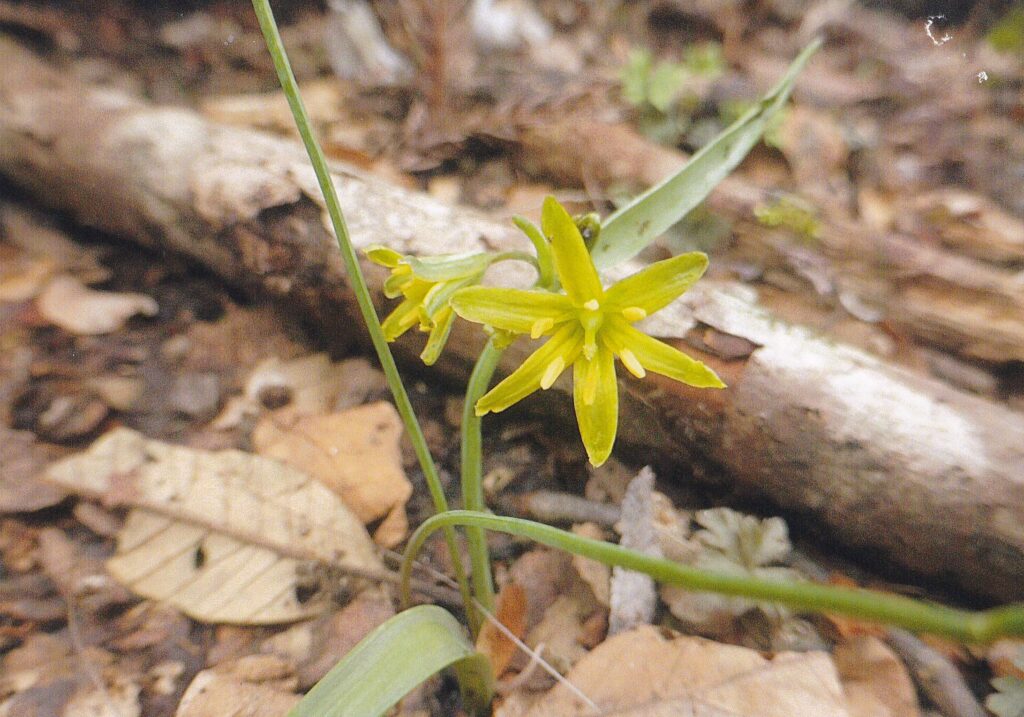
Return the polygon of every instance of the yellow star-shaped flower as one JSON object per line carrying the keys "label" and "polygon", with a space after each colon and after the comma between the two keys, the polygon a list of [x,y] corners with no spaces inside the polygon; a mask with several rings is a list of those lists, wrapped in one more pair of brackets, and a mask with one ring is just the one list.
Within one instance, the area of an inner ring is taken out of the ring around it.
{"label": "yellow star-shaped flower", "polygon": [[457,314],[465,319],[514,333],[551,337],[519,367],[478,401],[475,408],[477,415],[501,411],[537,390],[550,388],[567,367],[573,366],[575,410],[582,438],[592,465],[604,464],[612,450],[618,425],[618,393],[614,363],[617,357],[630,373],[642,379],[648,370],[697,387],[721,388],[725,385],[708,366],[639,331],[632,324],[667,306],[698,280],[708,266],[705,254],[694,252],[663,260],[605,289],[574,220],[553,197],[546,198],[542,213],[542,231],[550,239],[555,268],[565,293],[473,286],[455,292],[450,303]]}

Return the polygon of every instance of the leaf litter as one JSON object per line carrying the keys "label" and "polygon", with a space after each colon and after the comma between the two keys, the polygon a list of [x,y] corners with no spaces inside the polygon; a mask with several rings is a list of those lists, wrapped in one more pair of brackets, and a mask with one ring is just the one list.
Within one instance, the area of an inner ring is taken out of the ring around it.
{"label": "leaf litter", "polygon": [[[973,203],[945,197],[916,204],[906,199],[922,185],[920,177],[930,177],[949,160],[942,155],[943,137],[933,131],[934,125],[927,120],[919,122],[894,111],[888,126],[863,111],[863,103],[875,103],[886,98],[885,78],[889,72],[899,82],[909,85],[906,92],[912,101],[925,100],[951,109],[953,116],[967,108],[964,121],[954,127],[958,149],[955,160],[957,171],[975,177],[976,184],[995,188],[1002,196],[1001,202],[1019,207],[1019,183],[1005,181],[1019,165],[1020,144],[1006,141],[1005,132],[990,124],[991,100],[978,94],[977,88],[971,88],[958,103],[953,92],[935,89],[947,83],[936,82],[934,63],[908,63],[905,69],[896,62],[907,45],[899,36],[911,29],[925,45],[929,44],[917,21],[905,23],[881,23],[863,7],[845,5],[839,17],[823,24],[827,32],[849,38],[850,47],[832,47],[833,57],[825,59],[826,71],[810,72],[803,91],[811,98],[827,98],[824,102],[811,102],[807,106],[822,106],[828,103],[828,97],[844,99],[850,111],[840,122],[818,113],[811,120],[785,127],[781,135],[786,140],[782,150],[798,177],[819,176],[823,186],[842,178],[848,168],[845,157],[854,153],[864,165],[857,168],[876,181],[862,183],[856,200],[875,195],[880,224],[890,228],[898,222],[901,230],[929,242],[934,242],[994,261],[1013,265],[1017,261],[1015,223],[1006,219],[995,206],[977,202],[981,195],[974,191],[969,198]],[[209,69],[210,87],[223,86],[237,92],[236,84],[252,87],[251,71],[244,74],[223,60],[225,55],[244,62],[253,62],[242,48],[246,42],[225,43],[216,32],[205,31],[177,48],[204,59]],[[671,557],[691,563],[711,551],[711,546],[694,535],[689,516],[670,505],[663,506],[655,513],[662,550]],[[572,37],[571,53],[580,57],[599,35],[602,20],[597,10],[559,8],[557,26],[557,41]],[[94,280],[60,262],[54,268],[44,261],[23,265],[25,283],[14,287],[20,300],[38,294],[56,272],[66,271],[86,285],[94,284]],[[751,38],[751,48],[727,47],[730,67],[748,67],[752,75],[771,67],[772,53],[762,59],[758,43],[772,42],[779,37],[775,26]],[[371,145],[392,130],[383,127],[383,120],[367,121],[365,117],[360,119],[362,128],[376,126],[375,131],[361,131],[359,145],[352,150],[367,159],[367,166],[376,165],[376,170],[398,174],[387,158]],[[720,29],[727,21],[723,13],[669,3],[671,8],[659,10],[675,23],[681,18],[690,24],[701,23]],[[803,136],[794,129],[801,126],[813,128],[812,141],[829,159],[822,166],[814,165],[814,154],[802,151],[798,140]],[[903,155],[891,156],[891,147],[876,139],[892,129],[891,124],[902,125],[904,134],[896,140]],[[490,178],[492,186],[482,191],[457,191],[465,199],[500,196],[507,188]],[[463,117],[453,109],[445,117],[453,126],[452,135],[459,139]],[[331,104],[366,104],[366,98],[339,98],[336,93],[328,93]],[[776,561],[743,565],[744,570],[786,569]],[[750,171],[772,171],[770,162],[756,156],[750,164]],[[346,136],[344,123],[353,121],[350,117],[327,127],[331,136]],[[621,48],[613,42],[599,54],[614,60],[622,54]],[[218,24],[245,35],[245,26],[228,17]],[[876,55],[879,68],[863,64],[856,54],[866,52]],[[584,587],[550,576],[553,583],[573,592]],[[553,46],[538,48],[537,54],[558,58],[563,56]],[[114,412],[124,411],[132,402],[112,400],[107,403]],[[707,102],[712,105],[719,102],[715,92],[732,92],[727,82],[710,95]],[[248,416],[253,419],[266,417],[270,409],[262,404]],[[344,407],[336,405],[312,410],[309,414],[327,414]],[[301,55],[296,60],[300,71],[316,66]],[[856,74],[837,72],[844,62],[860,69]],[[248,430],[243,421],[230,428],[245,436]],[[784,3],[775,3],[772,10],[781,17],[785,16]],[[189,16],[189,20],[211,19],[203,10]],[[727,616],[750,606],[735,605],[721,614]],[[576,644],[586,644],[581,627],[577,625]],[[193,324],[188,327],[189,334],[203,331],[203,324]],[[159,74],[156,83],[165,83],[164,94],[167,90],[169,76]],[[299,18],[296,27],[310,27],[310,18]],[[978,161],[993,150],[998,161]],[[588,188],[588,192],[600,198],[604,187]],[[856,660],[865,660],[872,665],[873,656],[857,654]],[[897,95],[886,100],[901,104],[910,104]],[[666,32],[663,28],[653,28],[651,32],[663,38]],[[500,174],[479,172],[476,177],[486,179]],[[706,706],[691,708],[696,715],[702,709],[709,713],[713,708]],[[550,186],[537,184],[539,194],[547,193]],[[111,23],[115,44],[118,30],[114,19]],[[448,177],[443,173],[431,178],[438,183]],[[534,181],[551,181],[542,175],[533,175]],[[745,233],[738,232],[740,243],[749,240]],[[823,8],[816,6],[813,14],[820,18]],[[310,43],[303,39],[298,47],[308,49]],[[726,78],[730,84],[740,79],[730,70],[734,76]],[[290,132],[289,123],[274,120]],[[646,21],[648,9],[637,7],[637,12],[643,12]],[[836,185],[842,193],[848,189],[840,183]],[[670,543],[679,552],[676,556],[669,548]],[[934,111],[925,105],[921,111],[928,113]],[[322,122],[331,123],[330,117],[324,116]],[[976,84],[972,75],[966,78],[972,84]],[[965,33],[957,32],[958,43]],[[233,436],[215,439],[226,442]],[[282,362],[291,358],[281,353]],[[244,80],[235,83],[224,78]],[[520,188],[513,184],[510,193]],[[974,237],[985,241],[968,241]],[[988,373],[988,366],[979,369]],[[280,118],[279,111],[271,117]],[[468,161],[460,155],[459,162]],[[421,147],[416,150],[427,155]]]}
{"label": "leaf litter", "polygon": [[275,461],[236,451],[205,452],[151,440],[123,427],[106,433],[86,452],[50,466],[47,477],[65,489],[113,504],[132,507],[118,540],[118,551],[106,566],[113,576],[140,595],[169,602],[200,621],[262,624],[287,622],[317,614],[325,608],[323,599],[299,600],[299,570],[304,560],[368,571],[383,567],[362,524],[336,495],[310,477]]}

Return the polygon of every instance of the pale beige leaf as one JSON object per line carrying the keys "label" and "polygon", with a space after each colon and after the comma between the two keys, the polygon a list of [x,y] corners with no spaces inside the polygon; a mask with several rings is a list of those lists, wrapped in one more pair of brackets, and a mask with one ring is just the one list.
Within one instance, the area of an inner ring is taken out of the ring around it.
{"label": "pale beige leaf", "polygon": [[209,669],[197,674],[181,698],[175,717],[222,717],[228,715],[235,717],[284,717],[298,703],[300,696],[294,693],[295,679],[290,665],[285,661],[270,655],[253,655]]}
{"label": "pale beige leaf", "polygon": [[49,479],[72,491],[134,508],[118,536],[118,550],[107,566],[112,575],[139,595],[171,603],[192,617],[203,621],[265,624],[292,621],[318,613],[323,605],[317,600],[300,601],[297,594],[298,568],[309,560],[359,569],[378,569],[382,566],[362,525],[335,494],[308,476],[274,461],[238,451],[206,452],[150,440],[129,429],[119,428],[98,439],[88,451],[56,463],[46,472]]}
{"label": "pale beige leaf", "polygon": [[118,329],[130,318],[138,314],[153,316],[159,311],[155,300],[148,296],[136,293],[118,293],[99,291],[88,288],[77,279],[67,275],[62,275],[53,279],[36,299],[36,305],[41,315],[52,323],[72,333],[79,335],[97,335],[110,333]]}
{"label": "pale beige leaf", "polygon": [[[610,638],[581,659],[565,677],[596,704],[605,716],[655,717],[681,715],[728,717],[850,717],[836,670],[827,653],[781,653],[769,661],[753,650],[686,636],[667,637],[665,630],[645,626]],[[527,713],[527,717],[564,716],[594,714],[560,683]]]}
{"label": "pale beige leaf", "polygon": [[412,493],[412,487],[404,472],[399,444],[402,432],[401,420],[393,406],[386,402],[377,402],[336,413],[299,417],[287,426],[273,416],[263,417],[253,433],[253,446],[260,455],[282,461],[315,478],[339,495],[360,520],[367,524],[392,514],[377,536],[378,542],[391,548],[406,537],[395,530],[405,523],[404,505]]}

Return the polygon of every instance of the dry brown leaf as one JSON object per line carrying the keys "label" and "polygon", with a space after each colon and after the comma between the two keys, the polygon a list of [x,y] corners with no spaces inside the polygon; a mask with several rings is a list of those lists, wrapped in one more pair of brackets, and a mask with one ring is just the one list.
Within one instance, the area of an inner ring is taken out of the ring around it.
{"label": "dry brown leaf", "polygon": [[[489,658],[495,677],[500,678],[508,667],[518,648],[510,639],[491,622],[488,620],[483,623],[476,642],[476,650]],[[494,617],[518,638],[522,639],[526,626],[526,596],[521,586],[511,581],[503,587],[498,595]]]}
{"label": "dry brown leaf", "polygon": [[111,684],[91,685],[75,694],[63,709],[60,717],[139,717],[142,711],[139,703],[140,685],[126,674],[115,677]]}
{"label": "dry brown leaf", "polygon": [[[686,636],[670,636],[655,627],[644,626],[611,638],[584,656],[565,677],[600,707],[604,716],[663,717],[690,714],[708,717],[851,717],[836,670],[827,653],[781,653],[769,661],[753,650]],[[566,686],[558,684],[528,713],[527,717],[593,715]]]}
{"label": "dry brown leaf", "polygon": [[404,506],[412,493],[412,487],[404,472],[399,444],[402,431],[401,420],[391,403],[378,402],[338,413],[301,417],[285,427],[276,417],[268,416],[259,422],[253,434],[253,446],[260,455],[282,461],[315,478],[339,495],[362,522],[367,523],[389,516],[374,536],[377,542],[390,548],[404,540],[405,519]]}
{"label": "dry brown leaf", "polygon": [[300,701],[300,696],[294,693],[295,679],[290,664],[279,658],[268,655],[244,657],[230,663],[225,663],[199,673],[193,680],[183,695],[174,717],[223,717],[228,714],[234,717],[283,717]]}
{"label": "dry brown leaf", "polygon": [[155,300],[148,296],[136,293],[119,293],[99,291],[88,288],[76,278],[66,275],[60,275],[52,280],[36,299],[36,305],[41,315],[52,323],[72,333],[79,335],[98,335],[110,333],[122,327],[128,319],[138,314],[153,316],[160,310]]}
{"label": "dry brown leaf", "polygon": [[47,257],[33,257],[23,254],[11,260],[5,260],[4,265],[0,272],[0,302],[19,302],[31,299],[38,295],[49,280],[55,270],[55,263]]}
{"label": "dry brown leaf", "polygon": [[259,651],[284,657],[293,661],[297,666],[296,671],[299,689],[306,690],[313,686],[364,637],[396,613],[392,600],[381,590],[368,589],[363,591],[344,607],[332,614],[298,624],[263,641]]}
{"label": "dry brown leaf", "polygon": [[568,669],[588,653],[583,644],[585,628],[580,603],[572,595],[560,595],[545,611],[542,619],[529,633],[525,642],[535,650],[539,644],[545,645],[544,658],[558,671],[563,672]]}
{"label": "dry brown leaf", "polygon": [[196,619],[212,622],[264,624],[293,621],[319,613],[324,608],[322,599],[299,600],[300,568],[310,561],[362,569],[378,569],[382,566],[363,527],[338,497],[315,480],[278,462],[237,451],[206,452],[150,440],[138,433],[121,427],[98,439],[87,452],[56,462],[47,472],[48,478],[69,490],[106,501],[134,507],[118,537],[118,553],[106,564],[112,575],[139,595],[168,602]]}
{"label": "dry brown leaf", "polygon": [[851,717],[917,717],[920,713],[915,686],[903,662],[884,642],[874,636],[861,636],[847,639],[836,646],[833,657],[846,693]]}
{"label": "dry brown leaf", "polygon": [[38,479],[53,454],[50,450],[38,444],[33,434],[27,431],[15,431],[0,425],[0,509],[0,513],[23,512],[34,511],[53,506],[65,498],[65,493],[57,488]]}

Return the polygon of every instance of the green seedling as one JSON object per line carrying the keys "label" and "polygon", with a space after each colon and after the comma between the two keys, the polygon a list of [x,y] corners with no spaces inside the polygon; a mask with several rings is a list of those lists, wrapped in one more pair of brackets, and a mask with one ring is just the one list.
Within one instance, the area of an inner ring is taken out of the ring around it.
{"label": "green seedling", "polygon": [[[545,201],[540,229],[520,218],[515,221],[534,246],[534,255],[481,253],[427,258],[402,255],[382,246],[368,250],[369,259],[391,269],[384,293],[401,301],[381,325],[349,235],[323,153],[315,138],[267,0],[252,0],[279,78],[319,182],[358,304],[426,479],[437,512],[411,536],[402,566],[404,602],[408,603],[408,578],[416,555],[433,531],[444,531],[472,635],[481,623],[477,605],[492,611],[494,602],[485,530],[504,532],[649,575],[665,583],[811,611],[841,613],[980,643],[1005,635],[1024,635],[1024,609],[1015,606],[973,614],[893,595],[782,580],[769,580],[759,574],[718,573],[655,558],[609,543],[587,539],[540,523],[488,514],[483,498],[481,418],[551,386],[562,372],[573,367],[574,399],[583,443],[593,464],[603,463],[613,448],[618,420],[615,360],[636,376],[656,372],[695,386],[722,387],[720,379],[707,367],[638,330],[633,324],[670,303],[700,277],[708,264],[705,255],[694,251],[655,264],[607,287],[598,273],[635,256],[707,197],[712,188],[739,163],[784,106],[798,73],[819,45],[815,42],[801,53],[777,87],[692,158],[684,168],[600,222],[593,215],[573,219],[553,197]],[[424,678],[450,665],[455,670],[468,709],[483,715],[489,708],[493,679],[487,660],[474,652],[463,628],[452,615],[434,606],[405,610],[369,635],[297,705],[292,716],[372,717],[381,714]],[[464,511],[449,511],[435,467],[387,343],[415,326],[429,335],[422,358],[429,364],[438,358],[457,315],[483,325],[490,336],[469,380],[462,426],[462,486]],[[537,271],[537,281],[532,291],[478,286],[485,269],[500,261],[526,261]],[[496,387],[489,387],[504,348],[518,336],[548,340]],[[472,567],[472,591],[456,550],[454,526],[465,527]]]}

